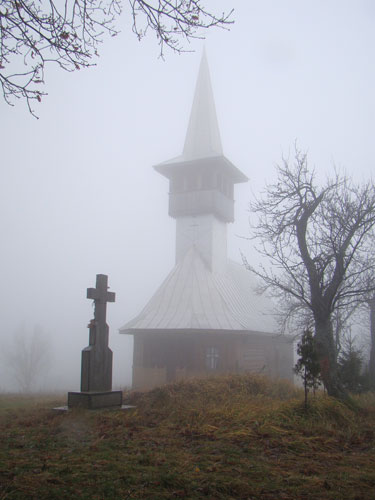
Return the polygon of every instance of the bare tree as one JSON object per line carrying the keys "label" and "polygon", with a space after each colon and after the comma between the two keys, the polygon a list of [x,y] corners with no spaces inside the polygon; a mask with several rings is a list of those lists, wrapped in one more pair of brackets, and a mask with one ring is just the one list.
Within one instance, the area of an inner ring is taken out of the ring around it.
{"label": "bare tree", "polygon": [[[282,332],[287,332],[293,335],[297,338],[302,337],[300,332],[304,329],[314,329],[314,316],[312,310],[307,306],[305,302],[296,300],[296,298],[283,291],[282,300],[280,290],[276,295],[279,300],[275,311],[275,315]],[[363,305],[363,298],[358,295],[358,301],[353,301],[352,305],[347,304],[343,307],[338,303],[332,313],[331,320],[335,347],[337,355],[340,353],[343,341],[351,331],[353,324],[356,320],[356,314]],[[264,287],[260,286],[260,292],[264,291]]]}
{"label": "bare tree", "polygon": [[41,327],[35,327],[32,335],[28,335],[22,330],[18,331],[13,337],[9,346],[4,349],[3,353],[4,357],[4,361],[23,393],[30,393],[34,388],[39,378],[49,369],[50,357],[51,352],[49,339],[43,333]]}
{"label": "bare tree", "polygon": [[263,279],[264,288],[272,291],[273,295],[282,300],[288,297],[290,314],[303,310],[309,311],[314,324],[316,342],[324,385],[330,395],[340,397],[345,395],[338,378],[337,365],[337,346],[333,325],[334,313],[340,308],[349,309],[362,297],[372,289],[363,278],[370,272],[375,272],[375,263],[373,247],[375,220],[375,186],[370,182],[361,186],[354,184],[346,177],[337,173],[334,179],[328,179],[323,187],[317,186],[314,171],[309,170],[306,155],[296,149],[294,165],[290,165],[286,159],[277,167],[278,181],[266,187],[265,196],[251,204],[251,210],[260,216],[254,227],[254,237],[260,239],[258,250],[272,265],[270,269],[263,267],[255,268],[247,264],[250,269]]}
{"label": "bare tree", "polygon": [[[115,36],[117,32],[115,21],[122,11],[122,0],[2,0],[0,7],[0,80],[5,101],[12,106],[16,99],[25,99],[30,112],[35,116],[32,102],[40,101],[45,93],[43,89],[46,63],[54,63],[66,71],[73,71],[93,65],[92,58],[98,55],[97,49],[105,34]],[[233,22],[230,18],[232,12],[217,15],[205,9],[200,0],[129,0],[127,13],[132,18],[132,30],[140,40],[150,32],[156,33],[162,56],[166,46],[178,52],[184,51],[184,41],[189,41],[193,38],[203,38],[201,30],[213,27],[224,27]]]}

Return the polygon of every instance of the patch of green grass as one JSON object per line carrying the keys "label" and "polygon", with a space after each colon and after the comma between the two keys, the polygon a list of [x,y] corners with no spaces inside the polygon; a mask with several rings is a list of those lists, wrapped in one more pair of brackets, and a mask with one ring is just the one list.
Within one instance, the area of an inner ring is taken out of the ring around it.
{"label": "patch of green grass", "polygon": [[65,404],[66,400],[66,395],[46,394],[32,394],[28,395],[22,394],[0,394],[0,413],[4,410],[15,409],[24,409],[50,407],[61,406]]}
{"label": "patch of green grass", "polygon": [[65,414],[53,413],[48,399],[40,399],[17,407],[13,401],[3,401],[0,413],[0,499],[153,499],[279,499],[346,499],[351,500],[374,499],[375,479],[375,404],[370,397],[362,397],[356,410],[323,395],[312,399],[307,413],[303,406],[303,394],[292,386],[260,377],[237,375],[181,382],[143,393],[125,393],[126,402],[138,406],[130,411],[95,411],[75,410]]}

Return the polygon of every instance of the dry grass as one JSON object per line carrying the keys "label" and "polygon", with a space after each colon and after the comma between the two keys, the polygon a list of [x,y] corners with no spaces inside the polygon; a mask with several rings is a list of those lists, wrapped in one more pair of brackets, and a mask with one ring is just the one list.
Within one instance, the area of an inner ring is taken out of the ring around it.
{"label": "dry grass", "polygon": [[178,383],[144,393],[126,393],[127,402],[136,405],[136,409],[128,411],[73,411],[66,414],[56,414],[49,409],[51,400],[25,401],[22,409],[9,400],[10,408],[6,409],[8,397],[0,397],[0,430],[2,436],[0,454],[0,499],[171,499],[175,498],[194,499],[346,499],[375,499],[375,402],[372,395],[356,399],[357,407],[353,409],[327,397],[318,397],[312,402],[308,412],[304,411],[301,393],[288,384],[251,376],[226,376]]}
{"label": "dry grass", "polygon": [[5,411],[11,409],[23,408],[27,409],[34,408],[45,408],[51,406],[53,407],[61,405],[66,404],[66,394],[59,394],[61,395],[43,393],[37,394],[23,394],[17,393],[1,394],[0,392],[0,415]]}

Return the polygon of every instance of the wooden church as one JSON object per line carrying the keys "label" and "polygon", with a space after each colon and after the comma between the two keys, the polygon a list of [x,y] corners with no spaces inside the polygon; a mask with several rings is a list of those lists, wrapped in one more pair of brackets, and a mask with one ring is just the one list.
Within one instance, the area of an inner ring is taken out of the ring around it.
{"label": "wooden church", "polygon": [[292,380],[293,350],[291,339],[278,333],[272,317],[270,303],[255,292],[256,284],[252,275],[241,265],[227,259],[227,224],[234,221],[234,186],[238,183],[247,182],[248,178],[223,155],[207,61],[204,54],[200,67],[189,123],[182,155],[155,166],[156,171],[169,180],[169,215],[176,220],[176,265],[140,314],[121,328],[120,333],[134,335],[133,372],[133,389],[146,389],[179,379],[218,373],[250,371]]}

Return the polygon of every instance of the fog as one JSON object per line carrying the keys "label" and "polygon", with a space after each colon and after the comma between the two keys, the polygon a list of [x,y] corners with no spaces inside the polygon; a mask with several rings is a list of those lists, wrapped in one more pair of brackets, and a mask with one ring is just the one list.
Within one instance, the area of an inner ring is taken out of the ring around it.
{"label": "fog", "polygon": [[[321,178],[338,166],[360,181],[369,178],[374,170],[375,144],[373,137],[375,126],[375,3],[371,0],[335,0],[207,1],[206,6],[225,11],[233,5],[235,23],[230,30],[208,30],[205,42],[198,40],[187,47],[195,52],[179,55],[167,51],[164,60],[158,57],[158,43],[152,35],[140,42],[133,36],[127,4],[119,22],[120,36],[104,40],[96,67],[69,74],[50,66],[46,73],[46,90],[49,94],[35,108],[39,121],[32,117],[22,101],[12,108],[0,102],[1,138],[0,228],[1,302],[0,340],[3,346],[12,341],[12,337],[21,326],[31,333],[39,324],[51,341],[52,359],[47,378],[39,382],[39,389],[79,390],[81,349],[88,344],[87,324],[93,315],[92,301],[86,299],[86,288],[95,286],[96,273],[108,274],[110,290],[116,292],[116,302],[108,305],[107,319],[110,329],[110,345],[114,352],[114,387],[131,384],[132,338],[118,334],[118,329],[140,311],[174,265],[174,221],[168,217],[168,181],[152,169],[152,165],[179,155],[182,151],[203,44],[207,51],[224,153],[250,179],[249,183],[236,186],[235,224],[230,225],[228,241],[229,256],[238,261],[240,248],[252,259],[251,243],[239,237],[248,235],[248,203],[273,177],[275,164],[292,150],[297,139],[300,149],[308,150],[310,161]],[[3,361],[0,370],[0,390],[10,390],[16,387]]]}

